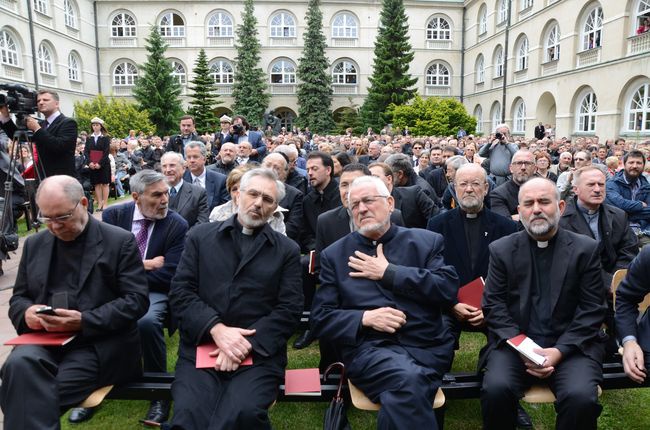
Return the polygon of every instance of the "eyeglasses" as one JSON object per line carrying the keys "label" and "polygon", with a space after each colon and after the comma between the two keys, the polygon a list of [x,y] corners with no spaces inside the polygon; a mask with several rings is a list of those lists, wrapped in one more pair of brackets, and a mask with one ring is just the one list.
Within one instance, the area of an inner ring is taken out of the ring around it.
{"label": "eyeglasses", "polygon": [[374,195],[370,195],[372,196],[366,196],[362,198],[358,201],[350,201],[350,207],[352,211],[357,210],[360,204],[363,202],[364,206],[368,206],[372,205],[381,198],[388,198],[388,196]]}
{"label": "eyeglasses", "polygon": [[69,220],[73,215],[73,214],[80,202],[81,201],[78,201],[74,208],[67,214],[56,217],[45,217],[41,215],[40,210],[37,217],[38,221],[44,224],[50,224],[55,222],[58,223],[63,223]]}
{"label": "eyeglasses", "polygon": [[574,158],[574,161],[586,161],[586,159],[584,158]]}
{"label": "eyeglasses", "polygon": [[525,166],[526,167],[530,167],[534,165],[536,163],[529,161],[518,161],[510,163],[512,164],[512,165],[517,167],[521,167]]}
{"label": "eyeglasses", "polygon": [[252,189],[248,189],[244,190],[242,189],[239,191],[245,192],[250,198],[255,199],[261,197],[264,203],[270,205],[272,205],[276,203],[276,199],[271,196],[267,194],[265,194],[257,190]]}
{"label": "eyeglasses", "polygon": [[456,188],[460,189],[464,189],[469,186],[473,189],[480,189],[480,188],[485,186],[485,182],[480,182],[476,181],[474,182],[462,182],[455,184]]}

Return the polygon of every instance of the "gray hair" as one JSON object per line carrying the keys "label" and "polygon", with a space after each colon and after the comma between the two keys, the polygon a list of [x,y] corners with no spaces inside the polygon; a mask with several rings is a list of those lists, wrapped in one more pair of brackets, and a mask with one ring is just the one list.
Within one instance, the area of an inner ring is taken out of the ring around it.
{"label": "gray hair", "polygon": [[284,197],[286,193],[286,189],[284,183],[278,180],[278,178],[276,174],[273,170],[265,168],[256,168],[246,172],[242,177],[240,181],[240,191],[247,189],[249,181],[255,177],[262,177],[274,181],[276,185],[277,195],[276,203],[279,203]]}
{"label": "gray hair", "polygon": [[176,158],[179,164],[182,164],[184,161],[183,155],[179,153],[175,152],[166,152],[162,155],[161,159],[161,163],[166,159],[172,157]]}
{"label": "gray hair", "polygon": [[[151,169],[145,169],[130,177],[129,185],[131,192],[134,192],[140,194],[144,193],[147,187],[158,182],[162,181],[164,182],[166,178],[163,174]],[[165,153],[168,154],[173,154],[171,153]]]}
{"label": "gray hair", "polygon": [[356,178],[350,186],[346,197],[348,201],[348,207],[351,207],[350,202],[350,194],[353,189],[357,187],[361,186],[365,184],[373,184],[377,191],[378,195],[384,197],[388,197],[391,195],[388,189],[382,180],[378,177],[374,176],[365,175]]}
{"label": "gray hair", "polygon": [[412,161],[410,157],[405,154],[399,153],[389,156],[384,162],[389,165],[395,174],[398,171],[403,171],[406,175],[410,175],[413,171]]}
{"label": "gray hair", "polygon": [[197,141],[192,141],[188,142],[184,149],[184,153],[186,157],[186,153],[187,149],[192,149],[199,148],[201,155],[205,158],[207,153],[205,144],[203,142]]}
{"label": "gray hair", "polygon": [[578,169],[574,171],[572,176],[573,176],[571,184],[573,187],[577,187],[580,181],[581,175],[590,171],[596,171],[600,172],[603,176],[604,179],[606,179],[606,174],[599,168],[595,165],[590,165]]}
{"label": "gray hair", "polygon": [[291,157],[297,158],[298,156],[298,151],[296,147],[292,145],[281,144],[283,145],[278,145],[274,150],[273,152],[277,152],[285,154],[285,155],[291,159]]}
{"label": "gray hair", "polygon": [[[468,170],[474,170],[479,173],[480,177],[486,184],[487,180],[487,174],[485,170],[477,164],[468,162],[467,164],[464,164],[457,168],[455,168],[456,170],[456,175],[461,172]],[[449,159],[454,158],[453,156]]]}
{"label": "gray hair", "polygon": [[453,156],[446,160],[446,165],[448,168],[451,167],[455,170],[457,170],[462,166],[468,164],[469,164],[469,162],[464,156],[460,155],[455,155],[457,156]]}

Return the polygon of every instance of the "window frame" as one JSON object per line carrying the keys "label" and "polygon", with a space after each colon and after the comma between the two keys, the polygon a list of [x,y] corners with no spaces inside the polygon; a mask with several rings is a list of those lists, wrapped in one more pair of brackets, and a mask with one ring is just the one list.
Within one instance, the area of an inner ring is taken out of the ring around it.
{"label": "window frame", "polygon": [[50,16],[49,5],[49,0],[33,0],[32,3],[33,10],[44,15],[49,16]]}
{"label": "window frame", "polygon": [[513,122],[513,133],[526,133],[526,107],[524,101],[520,98],[515,105],[514,115]]}
{"label": "window frame", "polygon": [[[451,25],[448,19],[442,16],[434,16],[427,22],[426,31],[426,41],[451,41],[451,36],[452,32]],[[435,22],[436,28],[432,27],[432,24]],[[447,27],[442,26],[443,22]],[[442,33],[442,37],[440,37]]]}
{"label": "window frame", "polygon": [[[223,58],[219,58],[212,61],[209,65],[209,73],[213,80],[216,85],[230,85],[234,84],[234,67],[232,63],[228,60]],[[217,77],[219,77],[219,81],[218,83]]]}
{"label": "window frame", "polygon": [[[185,21],[181,15],[175,11],[167,11],[162,15],[158,21],[158,29],[160,33],[162,38],[183,38],[187,35],[185,29],[186,25]],[[175,24],[175,17],[177,17],[184,23],[181,25]],[[163,20],[169,20],[171,17],[170,24],[163,24]]]}
{"label": "window frame", "polygon": [[[582,51],[599,48],[602,46],[602,38],[604,14],[601,6],[599,5],[590,10],[583,21],[581,33],[581,41]],[[589,41],[593,35],[593,44]]]}
{"label": "window frame", "polygon": [[578,102],[576,109],[576,132],[583,133],[591,133],[595,132],[597,125],[598,103],[596,95],[592,90],[583,93]]}
{"label": "window frame", "polygon": [[[128,60],[123,60],[115,65],[112,72],[113,84],[114,87],[134,87],[139,77],[137,67],[135,64]],[[119,76],[123,82],[117,82],[116,79],[118,77],[117,72],[118,67],[120,67],[123,66],[124,73]]]}
{"label": "window frame", "polygon": [[[332,67],[332,85],[345,85],[356,86],[358,83],[358,68],[356,64],[350,60],[341,59],[335,63]],[[342,64],[341,71],[337,71],[337,67]],[[349,82],[350,78],[354,78],[354,82]],[[350,68],[354,69],[351,71],[348,69]]]}
{"label": "window frame", "polygon": [[478,22],[478,35],[480,36],[488,32],[488,26],[487,7],[484,3],[479,9]]}
{"label": "window frame", "polygon": [[482,106],[479,104],[475,107],[473,115],[475,117],[476,121],[476,127],[475,132],[478,133],[482,133],[483,131],[483,115]]}
{"label": "window frame", "polygon": [[[134,16],[130,13],[125,11],[121,11],[114,15],[111,21],[111,37],[116,38],[133,38],[137,37],[137,25]],[[122,22],[115,23],[118,18]],[[127,18],[131,20],[132,23],[127,22]],[[117,33],[123,33],[121,34],[115,34]]]}
{"label": "window frame", "polygon": [[[441,62],[437,61],[430,64],[427,68],[425,72],[425,85],[428,87],[442,87],[447,88],[451,86],[451,73],[448,66]],[[435,73],[430,73],[432,68],[436,68]],[[439,82],[442,80],[442,83]]]}
{"label": "window frame", "polygon": [[495,50],[494,57],[494,68],[495,72],[494,75],[494,79],[498,79],[504,77],[504,51],[502,46],[499,44]]}
{"label": "window frame", "polygon": [[475,69],[476,74],[476,78],[475,83],[478,84],[483,84],[485,81],[485,60],[483,55],[479,53],[479,57],[477,59]]}
{"label": "window frame", "polygon": [[517,67],[516,71],[523,71],[528,69],[529,61],[529,42],[528,37],[524,35],[518,42],[517,47],[517,58],[516,56]]}
{"label": "window frame", "polygon": [[68,80],[76,82],[82,82],[81,75],[82,71],[81,70],[81,60],[79,56],[74,52],[70,52],[68,56]]}
{"label": "window frame", "polygon": [[[269,28],[271,38],[295,38],[297,33],[297,27],[296,20],[293,15],[284,11],[280,11],[275,14],[271,16]],[[274,24],[274,19],[279,18],[281,22]],[[287,23],[289,19],[292,23]]]}
{"label": "window frame", "polygon": [[45,43],[41,42],[39,45],[37,53],[38,61],[38,67],[39,73],[52,76],[56,76],[54,54],[51,48]]}
{"label": "window frame", "polygon": [[[650,132],[650,82],[647,81],[637,86],[635,90],[632,91],[626,102],[626,120],[625,120],[627,132],[637,133],[646,133]],[[635,97],[642,91],[640,102],[636,102],[637,107],[633,107],[632,103],[635,103]],[[641,116],[641,127],[637,129],[636,127],[639,113]],[[629,126],[633,123],[633,127]]]}
{"label": "window frame", "polygon": [[78,22],[77,11],[76,6],[72,0],[64,0],[64,4],[63,8],[64,12],[64,21],[66,26],[73,29],[77,30],[79,29]]}
{"label": "window frame", "polygon": [[[559,24],[555,23],[548,31],[545,38],[544,46],[544,50],[545,62],[556,61],[560,59],[560,43],[561,35],[559,27]],[[552,48],[554,54],[550,54]]]}
{"label": "window frame", "polygon": [[[272,63],[269,74],[270,83],[277,85],[291,85],[296,84],[296,65],[291,60],[287,59],[278,59]],[[281,64],[281,69],[280,73],[274,73],[274,70],[278,64]],[[281,81],[274,81],[274,75],[281,75]],[[287,70],[287,66],[291,66],[291,70]],[[288,82],[286,81],[288,77]]]}
{"label": "window frame", "polygon": [[[21,57],[19,44],[16,41],[15,37],[7,30],[3,29],[0,33],[0,63],[6,65],[14,67],[20,67],[20,59]],[[10,45],[10,41],[13,48]]]}
{"label": "window frame", "polygon": [[[234,37],[234,19],[228,12],[221,10],[214,11],[210,16],[209,15],[207,28],[208,30],[208,37],[227,37],[231,38]],[[229,24],[223,22],[226,17],[230,22]],[[217,23],[212,23],[215,18],[220,21]]]}
{"label": "window frame", "polygon": [[[357,18],[352,13],[348,12],[339,12],[333,17],[332,22],[331,37],[338,39],[358,39],[359,35],[359,24]],[[344,24],[337,24],[337,19],[342,19]],[[352,20],[354,24],[353,26],[350,25],[349,20]]]}

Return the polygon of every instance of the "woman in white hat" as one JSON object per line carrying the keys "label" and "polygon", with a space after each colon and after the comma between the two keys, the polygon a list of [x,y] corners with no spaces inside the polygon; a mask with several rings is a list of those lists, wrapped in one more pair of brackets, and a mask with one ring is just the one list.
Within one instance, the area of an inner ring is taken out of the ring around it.
{"label": "woman in white hat", "polygon": [[85,153],[86,161],[90,170],[90,180],[95,192],[95,199],[97,203],[99,212],[101,212],[107,203],[109,191],[109,185],[111,181],[111,170],[109,157],[110,143],[110,138],[104,125],[104,121],[98,117],[94,117],[91,121],[92,134],[87,137],[85,148]]}

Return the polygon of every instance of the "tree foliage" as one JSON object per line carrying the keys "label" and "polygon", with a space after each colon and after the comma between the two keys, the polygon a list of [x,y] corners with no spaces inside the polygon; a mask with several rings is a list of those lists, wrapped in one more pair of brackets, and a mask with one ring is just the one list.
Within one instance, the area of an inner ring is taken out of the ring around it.
{"label": "tree foliage", "polygon": [[214,111],[219,102],[219,98],[214,80],[210,75],[210,71],[207,56],[204,49],[200,49],[193,71],[194,77],[190,82],[192,85],[190,88],[191,92],[188,113],[194,117],[196,130],[200,134],[207,132],[214,131],[217,121]]}
{"label": "tree foliage", "polygon": [[259,66],[261,45],[258,39],[257,20],[254,14],[254,7],[253,0],[245,0],[245,6],[242,16],[242,23],[236,27],[237,42],[236,47],[237,52],[232,97],[234,98],[233,111],[237,114],[244,115],[251,124],[262,125],[262,118],[271,98],[267,91],[266,75]]}
{"label": "tree foliage", "polygon": [[417,95],[413,102],[407,105],[391,105],[387,112],[394,126],[403,129],[407,125],[412,135],[433,136],[455,135],[458,129],[462,127],[470,134],[474,133],[476,125],[476,119],[468,114],[463,104],[454,99],[432,97],[425,100]]}
{"label": "tree foliage", "polygon": [[148,134],[155,132],[155,127],[149,119],[149,114],[147,110],[141,110],[137,104],[120,98],[113,98],[109,101],[101,93],[94,98],[80,102],[75,102],[74,107],[74,116],[78,124],[79,130],[86,130],[91,132],[90,122],[93,117],[98,117],[103,120],[110,135],[118,138],[122,138],[128,135],[131,129]]}
{"label": "tree foliage", "polygon": [[329,62],[325,55],[326,39],[322,31],[322,14],[319,4],[319,0],[310,0],[305,19],[307,23],[307,30],[304,37],[304,45],[302,56],[299,60],[297,74],[299,81],[297,94],[299,113],[296,125],[303,127],[309,127],[311,131],[321,134],[329,132],[334,126],[331,109],[332,93],[331,78],[328,72]]}
{"label": "tree foliage", "polygon": [[383,0],[379,30],[375,44],[372,76],[369,78],[371,85],[361,111],[364,125],[372,127],[377,131],[389,122],[385,111],[390,104],[402,105],[412,99],[416,91],[413,87],[417,81],[417,78],[412,78],[408,71],[414,56],[409,39],[409,27],[404,7],[403,0]]}
{"label": "tree foliage", "polygon": [[178,120],[183,113],[179,96],[182,88],[176,78],[172,76],[172,65],[165,56],[167,47],[157,28],[154,24],[151,28],[149,36],[146,40],[147,60],[143,65],[138,65],[143,74],[137,80],[133,93],[141,108],[149,110],[149,117],[156,127],[156,133],[161,136],[178,128]]}

